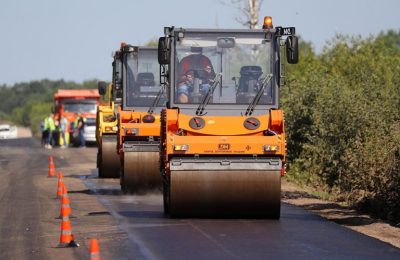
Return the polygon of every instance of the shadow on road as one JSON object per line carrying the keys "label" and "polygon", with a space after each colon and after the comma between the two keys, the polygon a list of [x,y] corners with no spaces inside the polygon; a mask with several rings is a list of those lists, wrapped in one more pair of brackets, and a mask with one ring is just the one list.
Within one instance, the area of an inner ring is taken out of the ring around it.
{"label": "shadow on road", "polygon": [[368,216],[364,215],[360,215],[354,208],[342,206],[334,203],[309,203],[311,204],[299,205],[303,208],[310,211],[317,212],[327,217],[329,220],[341,225],[348,226],[360,226],[369,225],[377,222],[377,220],[373,219]]}
{"label": "shadow on road", "polygon": [[282,199],[290,199],[307,198],[313,198],[317,199],[318,197],[307,193],[302,191],[282,191],[281,196]]}
{"label": "shadow on road", "polygon": [[350,210],[350,209],[339,205],[334,203],[315,203],[311,204],[307,204],[302,206],[304,208],[308,210],[329,210],[333,209],[340,210]]}
{"label": "shadow on road", "polygon": [[68,192],[73,194],[74,193],[78,193],[90,195],[123,195],[123,192],[119,189],[111,189],[107,188],[109,189],[96,189],[90,190],[92,189],[78,190],[68,191]]}
{"label": "shadow on road", "polygon": [[91,216],[96,216],[107,215],[111,215],[110,212],[106,211],[100,211],[98,212],[90,212],[86,215]]}
{"label": "shadow on road", "polygon": [[355,217],[336,218],[329,219],[332,221],[338,224],[348,226],[360,226],[372,224],[376,222],[376,221],[368,217],[364,217],[354,216]]}

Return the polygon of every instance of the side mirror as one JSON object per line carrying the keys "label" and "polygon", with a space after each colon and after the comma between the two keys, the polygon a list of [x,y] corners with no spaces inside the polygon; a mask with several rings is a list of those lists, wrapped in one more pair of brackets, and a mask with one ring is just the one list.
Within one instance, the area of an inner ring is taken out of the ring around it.
{"label": "side mirror", "polygon": [[107,83],[103,81],[99,81],[98,84],[98,91],[100,95],[105,95],[107,87]]}
{"label": "side mirror", "polygon": [[290,64],[297,64],[298,62],[299,57],[298,44],[298,38],[295,36],[288,36],[286,40],[286,52],[287,62]]}
{"label": "side mirror", "polygon": [[170,63],[170,56],[171,58],[169,39],[166,37],[161,37],[159,38],[158,47],[158,61],[160,65],[166,65]]}

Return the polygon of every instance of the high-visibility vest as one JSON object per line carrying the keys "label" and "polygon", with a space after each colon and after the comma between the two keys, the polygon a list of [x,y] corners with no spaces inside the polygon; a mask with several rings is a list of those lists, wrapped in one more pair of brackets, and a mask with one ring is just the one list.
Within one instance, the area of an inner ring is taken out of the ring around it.
{"label": "high-visibility vest", "polygon": [[46,117],[44,120],[44,125],[43,129],[46,130],[50,129],[49,128],[49,119],[48,121],[49,117]]}
{"label": "high-visibility vest", "polygon": [[56,127],[55,123],[53,118],[49,117],[48,118],[48,122],[49,128],[51,131],[55,131]]}

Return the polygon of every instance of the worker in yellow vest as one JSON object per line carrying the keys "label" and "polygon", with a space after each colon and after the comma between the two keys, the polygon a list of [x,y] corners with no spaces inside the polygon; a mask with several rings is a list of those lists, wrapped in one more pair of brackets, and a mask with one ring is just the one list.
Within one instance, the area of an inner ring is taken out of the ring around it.
{"label": "worker in yellow vest", "polygon": [[45,147],[45,148],[50,149],[52,149],[53,135],[53,133],[56,129],[56,127],[54,119],[54,113],[51,113],[50,116],[45,119],[44,128],[44,129],[48,131],[48,136],[47,141]]}

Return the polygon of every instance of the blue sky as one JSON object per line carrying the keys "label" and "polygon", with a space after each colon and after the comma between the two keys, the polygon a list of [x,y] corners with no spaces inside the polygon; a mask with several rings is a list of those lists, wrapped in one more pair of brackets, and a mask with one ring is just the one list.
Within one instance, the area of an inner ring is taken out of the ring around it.
{"label": "blue sky", "polygon": [[[118,48],[121,41],[139,45],[161,36],[164,26],[195,27],[243,28],[234,18],[240,14],[235,8],[224,5],[218,0],[63,0],[0,0],[0,84],[12,85],[17,82],[44,79],[42,78],[73,80],[79,82],[89,79],[111,80],[111,52]],[[400,30],[400,1],[396,0],[337,0],[333,1],[313,0],[264,0],[260,14],[260,23],[264,15],[271,15],[275,26],[295,26],[298,34],[304,39],[312,42],[316,50],[320,51],[325,42],[338,33],[367,36],[389,29]]]}

